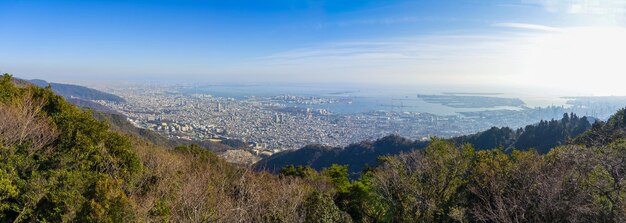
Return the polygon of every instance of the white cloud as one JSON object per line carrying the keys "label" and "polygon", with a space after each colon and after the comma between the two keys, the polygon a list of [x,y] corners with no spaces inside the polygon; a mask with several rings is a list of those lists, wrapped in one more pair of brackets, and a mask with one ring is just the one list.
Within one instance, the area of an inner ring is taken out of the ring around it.
{"label": "white cloud", "polygon": [[501,27],[514,28],[519,29],[534,30],[538,31],[557,32],[562,31],[562,29],[554,27],[542,25],[535,24],[521,23],[495,23],[497,24],[493,24],[493,26]]}
{"label": "white cloud", "polygon": [[[509,67],[505,66],[507,60],[515,60],[517,49],[525,37],[521,35],[497,36],[483,35],[433,35],[410,38],[399,38],[388,41],[376,41],[344,42],[319,45],[277,53],[269,56],[253,59],[246,64],[235,69],[239,73],[250,73],[272,79],[295,81],[358,82],[401,84],[413,83],[432,84],[460,83],[465,82],[469,84],[482,84],[497,82]],[[511,44],[512,36],[517,40],[517,44]],[[490,69],[483,69],[486,65]],[[466,79],[473,79],[469,83]]]}
{"label": "white cloud", "polygon": [[622,0],[523,0],[522,2],[531,4],[535,4],[539,5],[543,7],[547,10],[551,12],[561,12],[573,14],[585,14],[608,15],[622,15],[626,13],[626,1]]}

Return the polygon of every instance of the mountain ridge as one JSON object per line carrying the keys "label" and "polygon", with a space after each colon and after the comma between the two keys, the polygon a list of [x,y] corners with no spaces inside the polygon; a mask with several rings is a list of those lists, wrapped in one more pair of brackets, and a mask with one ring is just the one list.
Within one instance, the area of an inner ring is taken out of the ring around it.
{"label": "mountain ridge", "polygon": [[26,80],[40,87],[44,87],[51,86],[53,91],[67,99],[76,98],[83,100],[89,101],[98,100],[102,100],[121,103],[126,100],[114,94],[104,92],[94,89],[83,86],[71,84],[67,84],[48,82],[44,80],[38,79],[33,79],[31,80]]}
{"label": "mountain ridge", "polygon": [[[390,135],[374,141],[365,141],[351,144],[345,147],[332,147],[320,145],[308,145],[298,150],[284,151],[263,159],[255,164],[256,170],[265,170],[276,173],[286,166],[309,166],[317,170],[321,170],[329,167],[333,164],[348,165],[349,171],[355,177],[368,167],[379,165],[378,159],[382,156],[396,155],[426,148],[429,142],[408,139],[395,135]],[[535,149],[541,154],[545,154],[552,148],[565,144],[591,127],[587,117],[579,117],[572,113],[566,114],[559,120],[542,121],[538,123],[514,130],[507,127],[499,128],[495,127],[478,133],[446,139],[460,146],[466,144],[472,144],[479,150],[487,150],[501,147],[510,153],[513,148],[524,150]]]}

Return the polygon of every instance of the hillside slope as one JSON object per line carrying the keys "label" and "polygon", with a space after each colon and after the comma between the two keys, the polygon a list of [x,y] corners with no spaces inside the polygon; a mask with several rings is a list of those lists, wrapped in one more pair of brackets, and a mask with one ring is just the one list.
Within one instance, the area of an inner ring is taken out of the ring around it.
{"label": "hillside slope", "polygon": [[626,108],[621,109],[613,115],[605,122],[598,122],[594,123],[590,130],[580,135],[573,140],[573,144],[580,144],[588,146],[602,146],[626,138]]}
{"label": "hillside slope", "polygon": [[319,145],[309,145],[297,150],[287,151],[275,154],[256,163],[254,168],[276,172],[280,171],[283,167],[288,165],[301,166],[310,166],[317,170],[329,167],[333,164],[348,165],[350,174],[358,174],[368,166],[376,166],[378,163],[378,157],[383,156],[395,155],[426,147],[428,142],[410,140],[395,135],[391,135],[374,141],[365,141],[342,148],[336,148]]}
{"label": "hillside slope", "polygon": [[142,139],[157,145],[168,146],[166,147],[187,146],[193,144],[198,145],[213,152],[220,153],[225,151],[234,149],[234,148],[225,144],[216,142],[180,139],[173,139],[167,138],[151,130],[136,127],[129,122],[124,115],[99,111],[94,111],[93,114],[94,118],[107,123],[113,131],[119,132]]}
{"label": "hillside slope", "polygon": [[114,102],[125,102],[125,100],[118,96],[82,86],[69,84],[54,83],[50,83],[46,81],[37,79],[33,79],[28,81],[40,87],[46,87],[49,85],[51,86],[53,91],[67,99],[76,98],[83,100],[89,101],[96,100],[102,100]]}
{"label": "hillside slope", "polygon": [[523,150],[534,149],[543,154],[547,153],[551,149],[557,146],[566,144],[577,136],[591,128],[591,124],[587,117],[579,117],[575,114],[571,113],[569,114],[565,113],[562,119],[546,121],[542,120],[538,123],[514,130],[507,127],[500,128],[494,127],[488,130],[474,134],[465,136],[455,137],[450,140],[459,145],[467,143],[471,144],[480,149],[492,149],[501,147],[508,151],[515,149]]}
{"label": "hillside slope", "polygon": [[[329,167],[333,164],[348,165],[350,174],[357,175],[367,168],[379,165],[378,158],[383,156],[397,155],[419,149],[424,149],[429,143],[422,141],[414,141],[397,136],[391,135],[375,141],[365,141],[342,148],[336,148],[319,145],[309,145],[297,150],[280,152],[255,163],[255,168],[261,170],[267,170],[271,172],[277,172],[287,165],[300,166],[309,166],[317,170],[321,170]],[[500,147],[505,148],[509,153],[513,148],[523,150],[536,149],[539,153],[544,154],[554,147],[566,144],[570,140],[590,128],[590,124],[586,117],[580,118],[574,114],[565,114],[561,120],[541,121],[537,124],[514,130],[506,127],[500,128],[494,127],[488,130],[471,135],[456,137],[448,139],[458,145],[471,144],[480,150],[496,149]]]}

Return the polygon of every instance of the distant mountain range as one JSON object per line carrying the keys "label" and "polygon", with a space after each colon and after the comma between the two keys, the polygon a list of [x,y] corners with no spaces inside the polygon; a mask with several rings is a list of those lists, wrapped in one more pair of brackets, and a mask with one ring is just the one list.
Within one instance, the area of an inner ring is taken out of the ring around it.
{"label": "distant mountain range", "polygon": [[[365,141],[342,148],[319,145],[309,145],[297,150],[286,151],[275,154],[262,160],[255,164],[256,169],[263,169],[276,173],[284,167],[289,165],[298,166],[309,166],[317,170],[321,170],[329,167],[333,164],[349,165],[349,172],[353,175],[357,175],[367,168],[379,165],[378,157],[396,155],[424,148],[430,143],[426,141],[415,141],[395,135],[391,135],[375,141]],[[581,118],[573,114],[565,114],[561,120],[541,121],[539,123],[515,130],[507,127],[500,128],[494,127],[485,131],[470,135],[455,137],[448,140],[458,145],[473,144],[477,150],[501,148],[509,152],[514,148],[521,150],[534,149],[543,154],[547,153],[550,149],[560,145],[564,145],[591,128],[591,124],[586,116]]]}
{"label": "distant mountain range", "polygon": [[36,85],[40,87],[46,87],[50,86],[55,93],[63,97],[68,101],[73,104],[80,107],[92,109],[96,111],[100,111],[108,113],[117,113],[116,111],[100,104],[93,102],[95,100],[101,100],[113,102],[125,102],[124,99],[116,95],[104,92],[90,88],[82,86],[69,84],[53,83],[48,82],[44,80],[36,79],[31,80],[18,80],[23,84],[30,83]]}
{"label": "distant mountain range", "polygon": [[101,91],[86,87],[77,85],[56,83],[50,83],[44,80],[37,79],[29,80],[29,82],[41,87],[46,87],[49,85],[51,86],[53,91],[67,99],[78,99],[91,101],[92,100],[102,100],[114,102],[126,102],[123,98],[113,94],[107,93]]}

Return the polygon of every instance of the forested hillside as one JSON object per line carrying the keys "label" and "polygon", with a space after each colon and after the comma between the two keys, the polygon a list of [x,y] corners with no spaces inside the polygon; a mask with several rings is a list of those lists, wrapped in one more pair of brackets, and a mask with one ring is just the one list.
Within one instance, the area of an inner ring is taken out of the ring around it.
{"label": "forested hillside", "polygon": [[351,174],[358,174],[368,166],[376,166],[379,162],[377,157],[384,156],[394,155],[426,147],[427,142],[410,140],[395,135],[391,135],[374,141],[364,141],[356,144],[352,144],[344,148],[336,148],[319,145],[310,145],[300,149],[292,151],[285,151],[261,160],[255,165],[257,169],[263,169],[272,172],[277,172],[285,166],[289,165],[300,166],[300,165],[313,167],[314,169],[321,170],[335,164],[347,165],[348,169]]}
{"label": "forested hillside", "polygon": [[[309,166],[317,170],[321,170],[334,164],[349,165],[348,171],[354,176],[359,174],[368,167],[373,167],[379,164],[378,157],[383,156],[396,155],[419,149],[424,149],[429,143],[425,141],[415,141],[391,135],[374,141],[365,141],[342,148],[336,148],[319,145],[310,145],[297,150],[280,152],[260,161],[255,165],[257,169],[263,169],[272,172],[277,172],[283,167],[290,165],[297,166],[302,165]],[[539,123],[515,130],[507,127],[500,128],[494,127],[485,131],[470,135],[452,138],[448,140],[459,146],[466,144],[472,144],[476,149],[481,150],[503,148],[505,152],[509,153],[514,149],[525,150],[534,149],[541,154],[545,154],[554,147],[565,144],[592,127],[586,116],[581,118],[574,114],[565,113],[561,120],[540,121]]]}
{"label": "forested hillside", "polygon": [[590,146],[599,146],[607,144],[614,141],[626,138],[626,107],[625,109],[621,109],[615,114],[606,122],[600,122],[594,123],[590,131],[585,132],[576,138],[572,143],[579,144]]}
{"label": "forested hillside", "polygon": [[[365,170],[359,179],[349,180],[349,166],[333,165],[320,171],[304,166],[288,166],[275,175],[230,165],[206,149],[193,145],[173,148],[149,142],[136,135],[117,132],[108,123],[95,119],[91,111],[79,109],[48,89],[33,86],[15,85],[9,75],[4,75],[0,81],[0,222],[622,222],[626,221],[626,144],[620,135],[624,130],[624,111],[620,111],[604,124],[598,124],[579,138],[590,145],[564,145],[551,150],[546,154],[530,151],[475,150],[469,143],[459,147],[448,140],[433,139],[424,149],[407,151],[399,155],[380,157],[381,166]],[[416,142],[396,137],[387,137],[363,147],[403,150],[418,146]],[[394,147],[385,148],[377,142],[383,142]]]}
{"label": "forested hillside", "polygon": [[38,86],[44,88],[49,86],[55,93],[65,98],[69,102],[79,107],[85,108],[89,108],[94,110],[114,114],[118,113],[110,108],[94,102],[94,100],[100,100],[114,102],[125,102],[125,100],[119,96],[89,88],[83,86],[67,84],[53,83],[49,83],[43,80],[35,79],[34,80],[22,81],[27,84],[33,84]]}
{"label": "forested hillside", "polygon": [[34,84],[41,87],[46,87],[49,85],[55,93],[66,98],[67,99],[72,98],[76,98],[89,101],[94,100],[102,100],[116,102],[124,102],[125,100],[119,96],[89,88],[83,86],[68,84],[54,83],[50,83],[43,80],[35,79],[28,81]]}
{"label": "forested hillside", "polygon": [[492,149],[501,147],[508,151],[515,149],[523,150],[534,149],[543,154],[547,153],[551,149],[557,146],[565,144],[577,136],[591,128],[591,124],[586,116],[581,118],[572,113],[568,114],[566,112],[561,120],[552,120],[548,121],[542,120],[537,124],[529,125],[524,128],[520,128],[516,130],[506,127],[500,128],[494,127],[486,131],[471,135],[452,138],[451,140],[460,145],[467,143],[473,144],[476,148],[485,149]]}

